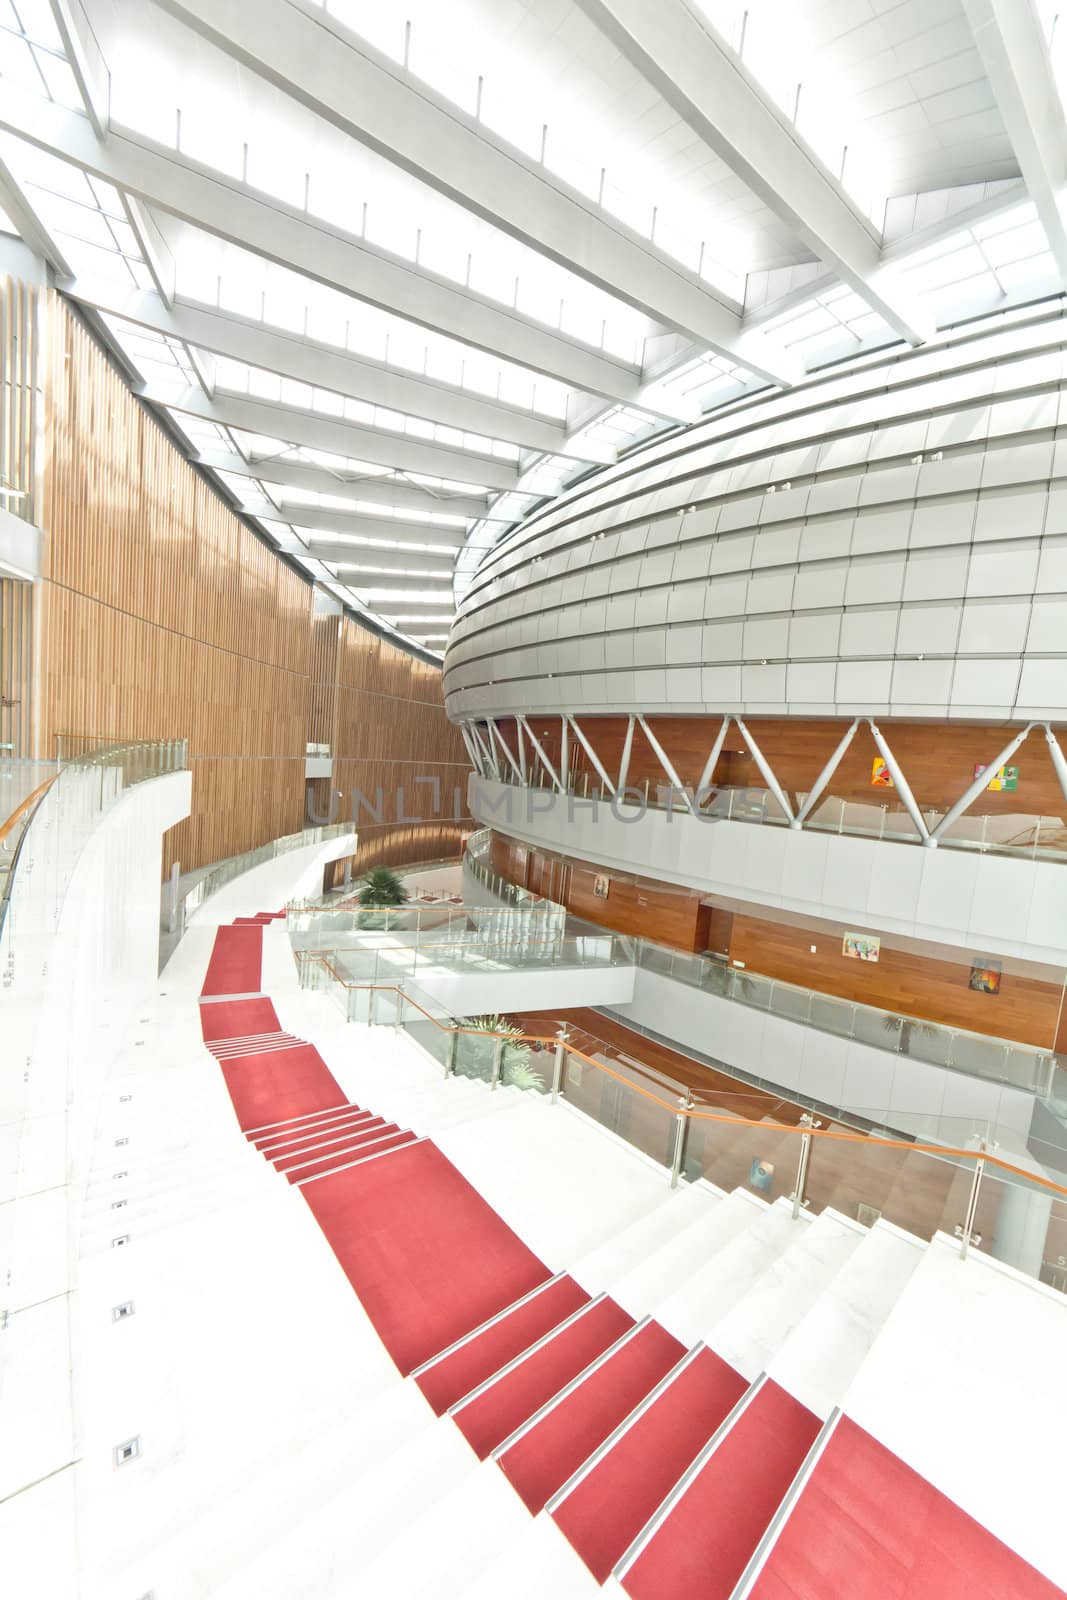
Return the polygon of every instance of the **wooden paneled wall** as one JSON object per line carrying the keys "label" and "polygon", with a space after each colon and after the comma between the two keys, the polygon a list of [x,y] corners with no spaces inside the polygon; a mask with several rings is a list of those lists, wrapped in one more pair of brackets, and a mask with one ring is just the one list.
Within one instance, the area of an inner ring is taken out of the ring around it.
{"label": "wooden paneled wall", "polygon": [[[862,962],[842,954],[843,927],[816,931],[737,912],[702,899],[697,891],[689,892],[538,850],[494,831],[491,844],[491,864],[500,875],[564,903],[570,911],[602,926],[691,952],[711,951],[760,974],[867,1005],[1046,1049],[1055,1048],[1061,1023],[1063,983],[1005,970],[996,996],[969,990],[971,956],[965,952],[942,952],[954,959],[892,948],[883,942],[878,963]],[[595,898],[591,887],[597,874],[608,879],[608,899]]]}
{"label": "wooden paneled wall", "polygon": [[[38,592],[41,659],[37,753],[53,755],[57,734],[83,734],[105,739],[188,738],[193,774],[193,815],[169,836],[164,870],[176,859],[185,871],[243,851],[305,824],[305,756],[307,742],[331,744],[337,789],[394,790],[415,766],[461,787],[465,806],[466,753],[443,713],[439,671],[381,640],[350,618],[314,612],[314,591],[251,532],[187,462],[129,390],[86,330],[53,292],[47,304],[47,440],[41,519],[48,535],[47,570]],[[430,791],[409,785],[407,816],[431,818]],[[375,847],[385,859],[396,819],[392,808],[374,832]],[[398,859],[411,859],[411,824],[397,831]]]}
{"label": "wooden paneled wall", "polygon": [[[967,790],[977,764],[988,765],[1011,738],[1012,729],[1003,725],[895,721],[877,719],[922,809],[946,810]],[[852,719],[752,718],[746,722],[781,784],[791,798],[810,790]],[[1055,774],[1042,730],[1033,730],[1011,761],[1019,768],[1016,792],[983,791],[970,808],[970,815],[1035,815],[1067,821],[1067,804]],[[718,716],[662,716],[646,719],[684,783],[697,785],[722,721]],[[872,764],[878,752],[869,728],[861,725],[828,787],[826,796],[901,808],[896,792],[872,786]],[[767,785],[735,726],[731,727],[712,779],[715,784],[763,789]],[[580,716],[579,723],[609,774],[618,773],[628,720],[624,716]],[[668,783],[663,768],[639,727],[634,734],[628,781],[640,789],[648,779],[652,789]],[[559,718],[530,716],[530,725],[555,764],[560,746]],[[590,785],[600,782],[582,746],[571,738],[568,764],[579,777],[588,772]],[[498,724],[514,752],[517,748],[513,720]],[[1067,750],[1067,729],[1060,739]]]}
{"label": "wooden paneled wall", "polygon": [[39,358],[40,339],[41,291],[6,275],[0,278],[0,487],[11,492],[0,497],[0,506],[31,523],[36,521],[37,462],[36,447],[41,405],[42,365]]}
{"label": "wooden paneled wall", "polygon": [[[33,701],[33,628],[34,590],[30,582],[0,577],[0,757],[28,758],[32,751]],[[6,811],[0,796],[0,817]]]}

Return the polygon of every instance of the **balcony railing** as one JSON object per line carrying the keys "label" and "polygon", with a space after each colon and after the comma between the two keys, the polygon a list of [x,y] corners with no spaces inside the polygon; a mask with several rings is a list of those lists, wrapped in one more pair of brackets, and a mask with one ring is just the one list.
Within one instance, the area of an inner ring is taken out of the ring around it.
{"label": "balcony railing", "polygon": [[[636,965],[737,1003],[902,1056],[1029,1092],[1049,1102],[1057,1115],[1067,1115],[1067,1063],[1052,1051],[946,1026],[921,1018],[891,1012],[725,965],[715,957],[683,952],[640,938],[634,940]],[[488,885],[493,875],[486,848],[490,830],[482,830],[477,851],[468,853],[467,864],[473,874]]]}
{"label": "balcony railing", "polygon": [[[941,847],[1026,859],[1067,862],[1067,825],[1062,817],[1022,812],[991,815],[962,814],[939,837]],[[803,820],[803,830],[876,839],[911,845],[923,844],[910,815],[900,800],[862,801],[826,793]],[[553,790],[561,797],[616,806],[622,815],[644,810],[681,816],[688,808],[681,790],[649,779],[628,786],[625,796],[615,797],[586,772],[570,776],[561,791],[540,765],[529,767],[526,784],[520,785],[514,775],[503,767],[495,780],[517,789]],[[699,813],[703,819],[786,827],[791,823],[774,794],[766,788],[716,785],[700,793]],[[928,830],[932,835],[948,812],[924,807],[920,810]],[[809,795],[803,790],[794,792],[798,810],[802,810]]]}
{"label": "balcony railing", "polygon": [[[508,1085],[569,1104],[656,1163],[673,1184],[703,1177],[725,1190],[744,1186],[768,1201],[787,1198],[795,1214],[833,1207],[870,1225],[881,1216],[924,1239],[942,1231],[958,1238],[961,1257],[978,1248],[1040,1280],[1062,1287],[1062,1240],[1067,1221],[1067,1189],[1028,1163],[1026,1155],[1014,1160],[990,1148],[988,1127],[960,1122],[958,1142],[898,1138],[783,1108],[768,1115],[769,1097],[694,1088],[646,1065],[591,1035],[574,1036],[563,1022],[545,1034],[477,1027],[455,1016],[408,982],[363,986],[365,1020],[399,1027],[437,1061],[443,1072],[481,1079],[492,1089]],[[321,986],[351,1016],[353,984],[325,956],[315,955]]]}

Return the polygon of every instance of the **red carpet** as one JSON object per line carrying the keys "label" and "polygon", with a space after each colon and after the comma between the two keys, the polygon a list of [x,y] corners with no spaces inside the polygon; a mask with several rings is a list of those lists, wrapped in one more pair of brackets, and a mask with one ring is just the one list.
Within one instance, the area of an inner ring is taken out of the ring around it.
{"label": "red carpet", "polygon": [[218,928],[202,991],[203,995],[234,995],[258,993],[261,987],[262,926],[257,925],[222,926]]}
{"label": "red carpet", "polygon": [[[677,1600],[678,1595],[699,1595],[701,1600],[727,1600],[758,1542],[819,1431],[818,1418],[769,1380],[727,1435],[621,1582],[633,1600]],[[834,1593],[834,1600],[854,1600],[850,1580]]]}
{"label": "red carpet", "polygon": [[381,1153],[401,1140],[409,1143],[415,1136],[395,1123],[389,1122],[354,1138],[350,1142],[316,1154],[310,1153],[283,1169],[280,1164],[276,1164],[290,1182],[300,1183],[347,1165],[365,1156]]}
{"label": "red carpet", "polygon": [[[598,1580],[602,1583],[748,1387],[744,1379],[711,1351],[704,1348],[687,1366],[587,1477],[582,1480],[554,1512],[554,1519]],[[531,1437],[531,1442],[539,1438],[540,1428]]]}
{"label": "red carpet", "polygon": [[371,1113],[353,1105],[346,1105],[339,1112],[323,1113],[299,1123],[287,1123],[275,1131],[255,1135],[251,1141],[268,1159],[275,1160],[320,1141],[341,1135],[382,1120]]}
{"label": "red carpet", "polygon": [[217,1001],[199,1006],[203,1036],[206,1042],[260,1035],[282,1031],[272,1002],[265,998],[234,1001]]}
{"label": "red carpet", "polygon": [[407,1373],[551,1276],[544,1266],[431,1142],[424,1141],[309,1184],[302,1192],[389,1352],[402,1372]]}
{"label": "red carpet", "polygon": [[612,1300],[606,1298],[596,1303],[521,1364],[454,1415],[454,1420],[481,1459],[485,1457],[498,1445],[635,1325],[635,1320]]}
{"label": "red carpet", "polygon": [[1053,1600],[1063,1592],[847,1418],[841,1420],[786,1524],[753,1591],[753,1600],[898,1600]]}
{"label": "red carpet", "polygon": [[[500,1459],[500,1465],[528,1508],[536,1513],[685,1354],[684,1346],[656,1322],[649,1322]],[[568,1528],[557,1514],[556,1520],[569,1536]]]}
{"label": "red carpet", "polygon": [[591,1298],[573,1279],[564,1276],[511,1312],[449,1356],[445,1357],[417,1379],[418,1385],[437,1413],[442,1413],[577,1310]]}
{"label": "red carpet", "polygon": [[343,1104],[345,1097],[316,1049],[307,1043],[285,1051],[271,1051],[219,1062],[242,1130],[251,1130]]}
{"label": "red carpet", "polygon": [[389,1132],[397,1131],[397,1124],[381,1117],[371,1117],[353,1126],[334,1132],[330,1129],[324,1130],[295,1148],[263,1152],[273,1163],[278,1171],[283,1172],[293,1166],[327,1157],[339,1150],[343,1150],[367,1139],[378,1138]]}

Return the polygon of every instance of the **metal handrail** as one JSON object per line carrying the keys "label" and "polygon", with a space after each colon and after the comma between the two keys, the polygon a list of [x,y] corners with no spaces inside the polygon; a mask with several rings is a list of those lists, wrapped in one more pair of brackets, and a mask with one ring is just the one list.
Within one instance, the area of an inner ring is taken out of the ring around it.
{"label": "metal handrail", "polygon": [[[899,1150],[907,1154],[920,1153],[946,1158],[984,1162],[1051,1194],[1067,1198],[1067,1187],[991,1152],[914,1140],[897,1139],[887,1136],[780,1122],[772,1118],[770,1122],[778,1132],[819,1140],[826,1140]],[[689,1121],[706,1121],[734,1127],[747,1127],[766,1130],[769,1119],[737,1117],[684,1104],[686,1086],[678,1084],[679,1100],[667,1100],[567,1042],[566,1053],[578,1056],[587,1065],[613,1079],[662,1109]],[[482,1040],[494,1038],[516,1045],[530,1043],[558,1045],[559,1036],[509,1032],[444,1025],[397,984],[352,984],[340,974],[324,956],[313,956],[342,987],[395,993],[444,1033],[459,1036],[475,1036]]]}

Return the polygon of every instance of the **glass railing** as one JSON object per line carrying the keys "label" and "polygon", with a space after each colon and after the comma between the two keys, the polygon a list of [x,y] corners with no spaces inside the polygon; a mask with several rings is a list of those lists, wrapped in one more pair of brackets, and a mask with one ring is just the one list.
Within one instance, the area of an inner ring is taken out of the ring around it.
{"label": "glass railing", "polygon": [[[1067,822],[1064,818],[1021,811],[982,815],[965,813],[940,836],[939,846],[1028,859],[1067,860]],[[917,845],[922,843],[911,817],[898,798],[866,801],[826,794],[803,821],[804,830],[835,833]],[[789,819],[771,791],[758,787],[714,785],[699,794],[698,813],[705,819],[788,827]],[[620,812],[641,809],[682,815],[689,807],[683,791],[647,778],[630,784],[617,800],[586,772],[569,779],[563,796],[620,808]],[[527,786],[518,786],[513,773],[502,771],[498,780],[510,786],[552,790],[556,787],[540,764],[529,769]],[[920,807],[926,827],[932,833],[947,811]],[[791,791],[798,811],[807,801],[807,791]]]}
{"label": "glass railing", "polygon": [[1054,1053],[880,1009],[727,966],[716,958],[684,953],[638,939],[637,965],[739,1004],[884,1050],[1017,1088],[1050,1099],[1067,1094],[1067,1080],[1060,1084],[1062,1069]]}
{"label": "glass railing", "polygon": [[[1067,1116],[1067,1065],[1053,1052],[880,1009],[727,966],[719,958],[684,952],[639,938],[634,941],[637,965],[733,1001],[845,1038],[853,1038],[878,1049],[1032,1093],[1050,1103],[1057,1115]],[[492,877],[485,846],[469,864],[471,871],[485,883]],[[491,830],[482,830],[487,840]]]}
{"label": "glass railing", "polygon": [[182,899],[181,924],[213,894],[252,868],[300,848],[317,844],[355,831],[348,822],[306,828],[293,834],[275,839],[240,855],[224,860],[201,877]]}
{"label": "glass railing", "polygon": [[374,935],[398,944],[413,944],[427,939],[437,943],[478,938],[489,944],[509,944],[516,940],[543,940],[563,935],[569,917],[564,907],[539,899],[518,907],[455,905],[449,902],[372,908],[294,904],[287,906],[287,926],[294,949],[336,949],[348,947],[366,947]]}
{"label": "glass railing", "polygon": [[0,820],[0,929],[4,921],[12,876],[17,864],[22,840],[38,805],[60,770],[57,762],[11,760],[0,762]]}
{"label": "glass railing", "polygon": [[187,744],[182,740],[123,743],[106,742],[86,736],[56,738],[60,756],[56,763],[10,763],[11,767],[27,768],[10,782],[9,797],[18,786],[25,795],[0,830],[0,928],[18,904],[14,889],[21,852],[31,823],[36,816],[53,836],[47,856],[49,866],[33,899],[38,912],[47,904],[43,922],[55,926],[71,870],[90,832],[104,812],[132,785],[184,769],[187,765]]}
{"label": "glass railing", "polygon": [[[399,1026],[434,1059],[444,1072],[480,1079],[495,1089],[509,1084],[565,1103],[656,1162],[673,1185],[702,1178],[727,1191],[741,1186],[769,1202],[785,1199],[797,1214],[831,1207],[869,1226],[882,1217],[925,1240],[941,1232],[958,1239],[961,1256],[979,1250],[1041,1281],[1062,1287],[1062,1243],[1067,1227],[1067,1187],[1051,1179],[1024,1150],[1010,1155],[991,1148],[988,1125],[956,1118],[953,1140],[905,1139],[858,1126],[855,1119],[819,1118],[770,1095],[749,1095],[720,1084],[705,1088],[651,1067],[618,1046],[558,1024],[536,1033],[509,1025],[502,1031],[453,1016],[406,981],[386,988],[362,987],[362,1020]],[[351,1015],[354,988],[320,955],[308,959],[322,971],[320,983]]]}

